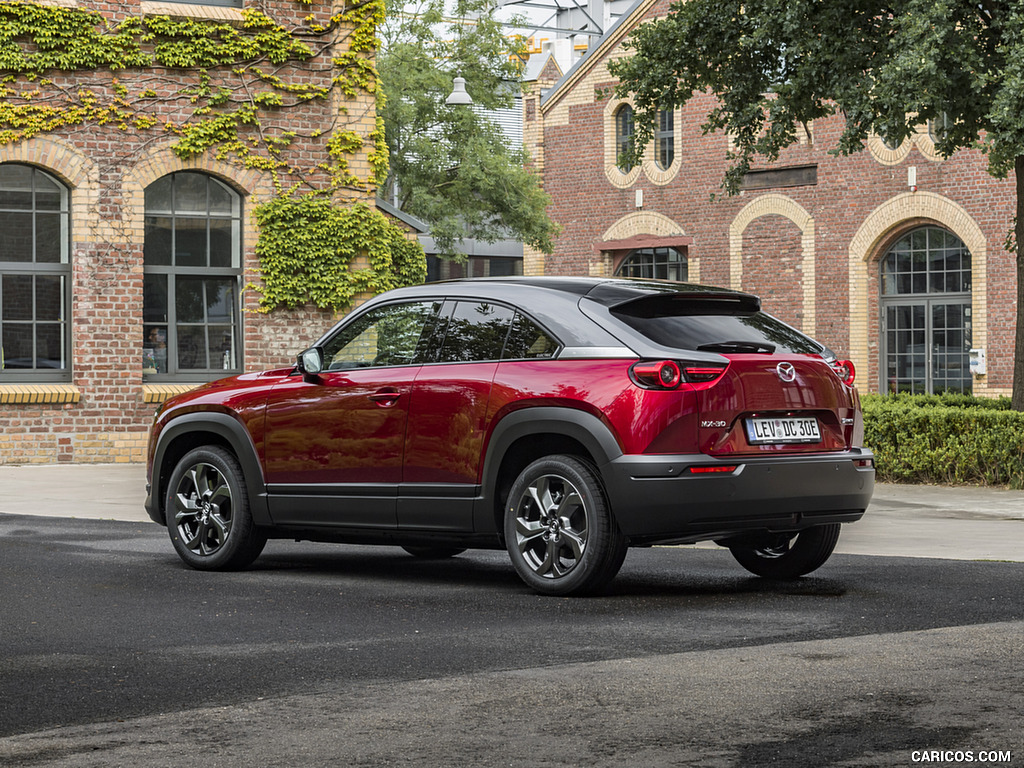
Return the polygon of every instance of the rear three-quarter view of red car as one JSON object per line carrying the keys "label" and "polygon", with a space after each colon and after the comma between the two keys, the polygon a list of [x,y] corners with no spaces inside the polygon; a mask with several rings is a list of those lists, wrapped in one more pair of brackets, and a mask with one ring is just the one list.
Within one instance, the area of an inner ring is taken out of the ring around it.
{"label": "rear three-quarter view of red car", "polygon": [[251,564],[270,537],[400,546],[416,557],[452,557],[469,548],[506,548],[518,576],[539,594],[565,595],[597,592],[617,574],[629,547],[713,541],[727,548],[745,569],[767,578],[792,579],[819,568],[833,552],[842,524],[860,520],[874,490],[873,456],[863,446],[863,425],[851,364],[839,360],[824,346],[760,310],[760,300],[746,293],[679,283],[597,278],[496,278],[435,283],[384,293],[349,315],[286,368],[219,380],[167,401],[149,435],[147,510],[154,521],[167,526],[175,550],[186,563],[201,570],[237,569]]}

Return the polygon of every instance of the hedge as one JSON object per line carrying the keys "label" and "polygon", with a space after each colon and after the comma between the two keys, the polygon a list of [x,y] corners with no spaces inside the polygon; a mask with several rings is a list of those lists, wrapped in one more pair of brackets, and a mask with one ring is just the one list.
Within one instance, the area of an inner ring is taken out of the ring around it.
{"label": "hedge", "polygon": [[865,423],[865,445],[876,454],[876,478],[881,482],[1000,485],[1024,490],[1024,413],[1011,410],[1009,398],[990,399],[963,395],[916,395],[898,394],[893,396],[862,395]]}

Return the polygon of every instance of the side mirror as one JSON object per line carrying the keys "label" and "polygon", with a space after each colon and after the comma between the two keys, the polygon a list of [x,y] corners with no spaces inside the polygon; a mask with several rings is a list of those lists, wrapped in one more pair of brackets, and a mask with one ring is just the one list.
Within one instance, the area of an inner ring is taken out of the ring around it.
{"label": "side mirror", "polygon": [[299,371],[305,376],[317,376],[323,369],[323,353],[321,349],[316,347],[305,350],[297,356],[297,366]]}

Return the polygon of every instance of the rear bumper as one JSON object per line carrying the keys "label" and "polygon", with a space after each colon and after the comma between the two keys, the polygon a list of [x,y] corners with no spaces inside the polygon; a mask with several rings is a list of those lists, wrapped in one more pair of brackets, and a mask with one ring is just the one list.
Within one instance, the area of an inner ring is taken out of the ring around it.
{"label": "rear bumper", "polygon": [[[734,457],[726,461],[702,455],[623,455],[602,468],[612,508],[622,531],[634,544],[681,543],[721,539],[758,531],[795,531],[815,525],[859,521],[870,501],[874,488],[873,454],[865,449],[858,449],[843,453],[782,457]],[[734,466],[732,472],[694,473],[692,467]]]}

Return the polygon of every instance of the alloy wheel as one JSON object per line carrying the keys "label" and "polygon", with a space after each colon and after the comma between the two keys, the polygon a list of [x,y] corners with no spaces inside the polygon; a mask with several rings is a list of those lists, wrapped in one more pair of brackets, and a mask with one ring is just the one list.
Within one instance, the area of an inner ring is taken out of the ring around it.
{"label": "alloy wheel", "polygon": [[234,508],[231,490],[226,477],[214,465],[207,463],[198,463],[189,468],[182,477],[175,492],[174,501],[174,519],[181,541],[188,549],[201,556],[212,556],[224,546],[231,532]]}
{"label": "alloy wheel", "polygon": [[549,579],[558,579],[569,573],[578,565],[586,550],[589,534],[586,504],[583,494],[567,479],[557,475],[547,474],[539,477],[529,484],[517,503],[515,524],[517,548],[523,559],[536,575]]}

